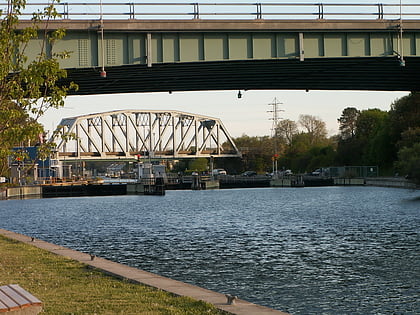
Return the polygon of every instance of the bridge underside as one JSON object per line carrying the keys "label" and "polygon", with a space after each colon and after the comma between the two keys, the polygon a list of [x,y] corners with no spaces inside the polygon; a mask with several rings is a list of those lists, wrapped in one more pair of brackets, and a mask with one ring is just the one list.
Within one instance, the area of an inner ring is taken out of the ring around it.
{"label": "bridge underside", "polygon": [[276,59],[260,60],[169,63],[155,64],[151,67],[144,65],[130,65],[106,67],[107,78],[100,77],[100,68],[80,68],[68,69],[68,81],[73,81],[79,85],[79,90],[70,94],[82,95],[145,92],[165,92],[207,90],[327,90],[370,90],[393,91],[420,91],[420,57],[406,57],[406,66],[401,66],[397,57],[348,57],[346,58],[315,58],[302,61],[291,59]]}

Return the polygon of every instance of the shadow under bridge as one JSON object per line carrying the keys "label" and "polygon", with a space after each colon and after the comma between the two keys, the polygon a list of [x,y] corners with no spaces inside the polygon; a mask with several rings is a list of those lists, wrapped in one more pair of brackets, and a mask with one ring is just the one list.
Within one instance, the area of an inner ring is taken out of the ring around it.
{"label": "shadow under bridge", "polygon": [[57,146],[58,158],[63,161],[83,159],[84,160],[132,160],[141,157],[148,157],[156,159],[209,157],[239,157],[240,153],[224,125],[220,119],[206,116],[177,111],[127,110],[120,110],[66,118],[62,119],[52,140]]}

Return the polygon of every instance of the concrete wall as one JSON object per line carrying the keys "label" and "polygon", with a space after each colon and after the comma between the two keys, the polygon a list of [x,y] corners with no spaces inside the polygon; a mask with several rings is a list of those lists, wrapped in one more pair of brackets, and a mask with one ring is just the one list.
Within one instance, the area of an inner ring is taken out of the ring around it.
{"label": "concrete wall", "polygon": [[42,189],[41,186],[21,186],[19,187],[11,187],[6,189],[2,196],[5,199],[23,199],[28,198],[41,197],[42,193]]}
{"label": "concrete wall", "polygon": [[270,186],[273,187],[291,187],[291,179],[287,178],[281,178],[277,179],[272,179],[270,182]]}
{"label": "concrete wall", "polygon": [[367,178],[366,181],[366,185],[370,186],[389,187],[399,188],[412,189],[418,189],[415,184],[403,178],[397,177],[391,177],[387,178],[383,177],[385,178]]}
{"label": "concrete wall", "polygon": [[365,179],[361,178],[335,178],[334,181],[334,185],[340,185],[338,186],[344,185],[342,186],[351,185],[365,185]]}

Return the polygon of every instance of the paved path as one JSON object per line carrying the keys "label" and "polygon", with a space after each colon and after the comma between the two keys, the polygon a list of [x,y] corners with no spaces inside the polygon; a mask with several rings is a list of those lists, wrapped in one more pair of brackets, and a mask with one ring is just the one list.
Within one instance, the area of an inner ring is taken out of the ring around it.
{"label": "paved path", "polygon": [[78,261],[94,267],[107,273],[166,291],[181,296],[186,296],[213,304],[219,309],[226,311],[232,314],[247,315],[287,315],[287,313],[251,303],[240,299],[235,300],[235,305],[228,305],[226,295],[199,287],[164,277],[138,269],[97,257],[92,260],[90,255],[57,245],[27,236],[2,229],[0,229],[0,235],[26,243],[48,251],[52,253]]}

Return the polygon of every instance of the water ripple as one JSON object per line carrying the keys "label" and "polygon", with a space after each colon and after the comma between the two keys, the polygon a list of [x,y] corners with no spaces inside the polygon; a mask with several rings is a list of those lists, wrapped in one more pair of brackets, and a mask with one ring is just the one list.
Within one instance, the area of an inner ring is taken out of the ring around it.
{"label": "water ripple", "polygon": [[417,192],[369,187],[325,187],[297,189],[247,189],[208,191],[169,191],[165,197],[147,196],[129,196],[0,201],[0,227],[29,235],[173,278],[221,292],[232,293],[250,301],[297,314],[415,314],[419,312],[419,243],[420,200]]}

